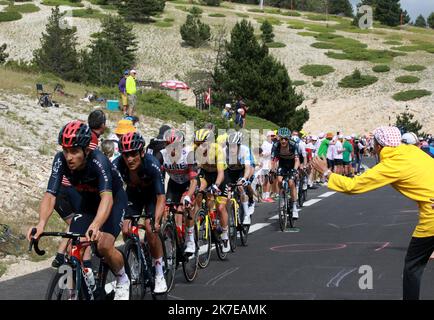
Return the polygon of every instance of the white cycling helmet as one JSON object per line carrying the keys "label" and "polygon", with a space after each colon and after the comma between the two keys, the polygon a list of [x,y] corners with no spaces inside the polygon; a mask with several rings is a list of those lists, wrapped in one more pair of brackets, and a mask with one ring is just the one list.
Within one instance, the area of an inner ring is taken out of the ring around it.
{"label": "white cycling helmet", "polygon": [[418,141],[418,137],[412,132],[408,132],[404,134],[403,133],[401,140],[404,143],[410,145],[415,145]]}

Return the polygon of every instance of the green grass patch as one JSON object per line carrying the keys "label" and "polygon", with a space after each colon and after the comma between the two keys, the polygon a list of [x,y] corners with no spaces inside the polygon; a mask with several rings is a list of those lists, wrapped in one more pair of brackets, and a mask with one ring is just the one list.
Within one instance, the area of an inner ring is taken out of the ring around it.
{"label": "green grass patch", "polygon": [[32,3],[25,3],[27,4],[17,5],[9,5],[6,9],[6,11],[15,11],[21,13],[31,13],[40,11],[40,8]]}
{"label": "green grass patch", "polygon": [[283,11],[282,10],[281,15],[286,16],[293,16],[297,17],[301,16],[301,13],[300,13],[296,11]]}
{"label": "green grass patch", "polygon": [[305,28],[308,30],[314,32],[324,33],[331,32],[336,32],[336,29],[330,26],[314,25],[309,25]]}
{"label": "green grass patch", "polygon": [[185,6],[175,6],[176,9],[186,12],[189,12],[189,9]]}
{"label": "green grass patch", "polygon": [[413,72],[414,71],[422,71],[426,69],[426,67],[421,65],[408,65],[402,68],[404,70]]}
{"label": "green grass patch", "polygon": [[309,65],[305,65],[300,68],[300,72],[306,75],[314,77],[321,76],[334,72],[335,70],[332,66],[324,65],[311,64]]}
{"label": "green grass patch", "polygon": [[243,18],[249,18],[249,15],[247,14],[240,13],[236,13],[237,16]]}
{"label": "green grass patch", "polygon": [[226,17],[226,15],[219,13],[213,13],[208,15],[210,17]]}
{"label": "green grass patch", "polygon": [[260,9],[254,8],[252,9],[248,9],[248,12],[260,13],[264,13],[265,11]]}
{"label": "green grass patch", "polygon": [[310,36],[314,37],[319,33],[309,32],[304,31],[296,33],[301,36]]}
{"label": "green grass patch", "polygon": [[174,25],[170,22],[164,21],[158,21],[153,24],[153,25],[157,27],[164,28],[168,28],[173,26]]}
{"label": "green grass patch", "polygon": [[22,16],[19,12],[13,11],[8,11],[4,12],[0,12],[0,22],[4,22],[11,21],[19,20],[23,17]]}
{"label": "green grass patch", "polygon": [[325,53],[328,57],[336,59],[342,59],[356,61],[369,61],[373,63],[387,63],[391,62],[394,58],[398,56],[405,55],[404,53],[396,52],[385,50],[374,50],[364,49],[360,47],[346,47],[343,53],[329,52]]}
{"label": "green grass patch", "polygon": [[0,264],[0,277],[6,272],[7,268],[7,266],[5,264],[1,263]]}
{"label": "green grass patch", "polygon": [[265,13],[272,14],[281,14],[281,10],[277,8],[265,8],[264,11]]}
{"label": "green grass patch", "polygon": [[311,46],[312,47],[319,49],[338,49],[336,44],[328,42],[314,42],[316,43],[312,43]]}
{"label": "green grass patch", "polygon": [[387,65],[377,65],[372,68],[372,69],[374,72],[381,73],[390,71],[390,67]]}
{"label": "green grass patch", "polygon": [[269,42],[271,43],[266,43],[266,46],[270,48],[282,48],[286,46],[284,43],[278,42]]}
{"label": "green grass patch", "polygon": [[278,125],[272,122],[259,117],[254,116],[249,114],[247,120],[246,125],[246,129],[248,130],[252,129],[267,130],[275,129],[279,127]]}
{"label": "green grass patch", "polygon": [[171,17],[167,17],[162,20],[165,22],[174,22],[175,20],[175,19]]}
{"label": "green grass patch", "polygon": [[79,7],[84,7],[84,4],[80,2],[71,2],[67,0],[44,0],[40,3],[47,6],[62,6]]}
{"label": "green grass patch", "polygon": [[8,5],[12,2],[2,0],[0,1],[0,5]]}
{"label": "green grass patch", "polygon": [[403,40],[403,36],[399,34],[392,34],[385,37],[386,40],[392,40],[401,41]]}
{"label": "green grass patch", "polygon": [[359,88],[367,86],[372,84],[378,81],[378,78],[374,76],[364,75],[363,76],[357,68],[351,75],[345,77],[338,83],[339,87],[348,88]]}
{"label": "green grass patch", "polygon": [[326,21],[327,19],[326,15],[318,14],[307,14],[305,15],[306,19],[314,21]]}
{"label": "green grass patch", "polygon": [[321,81],[316,81],[311,84],[315,87],[321,87],[325,84]]}
{"label": "green grass patch", "polygon": [[423,90],[409,90],[407,91],[403,91],[399,92],[392,96],[394,100],[399,101],[407,101],[431,95],[432,93],[431,91]]}
{"label": "green grass patch", "polygon": [[413,76],[407,75],[405,76],[401,76],[396,78],[395,81],[401,83],[416,83],[420,81],[420,78]]}
{"label": "green grass patch", "polygon": [[402,44],[402,42],[394,40],[387,40],[389,41],[385,41],[382,43],[388,45],[392,45],[401,46]]}
{"label": "green grass patch", "polygon": [[273,25],[281,25],[282,23],[283,22],[278,19],[273,17],[269,17],[263,18],[265,17],[258,17],[260,18],[256,18],[254,19],[258,21],[258,22],[262,24],[265,20],[268,20],[269,23]]}
{"label": "green grass patch", "polygon": [[329,41],[338,38],[344,38],[343,36],[335,34],[329,33],[321,33],[315,36],[315,38],[319,41]]}
{"label": "green grass patch", "polygon": [[303,80],[294,80],[293,82],[292,80],[292,85],[295,86],[299,86],[307,84],[307,82]]}
{"label": "green grass patch", "polygon": [[98,19],[102,18],[106,15],[99,11],[100,10],[93,9],[89,7],[90,8],[82,9],[78,9],[72,10],[72,13],[73,17],[85,18],[89,18]]}
{"label": "green grass patch", "polygon": [[304,27],[305,26],[301,25],[291,24],[293,25],[289,25],[288,28],[299,30],[304,29]]}

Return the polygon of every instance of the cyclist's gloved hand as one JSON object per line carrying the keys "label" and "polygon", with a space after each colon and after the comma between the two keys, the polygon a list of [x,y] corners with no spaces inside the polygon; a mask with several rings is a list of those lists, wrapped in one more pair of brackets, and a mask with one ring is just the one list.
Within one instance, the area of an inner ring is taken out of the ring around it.
{"label": "cyclist's gloved hand", "polygon": [[184,205],[188,207],[191,203],[191,199],[187,194],[184,198],[183,203],[184,201]]}
{"label": "cyclist's gloved hand", "polygon": [[221,192],[217,185],[215,184],[213,184],[211,188],[211,192],[214,194],[215,194],[219,195]]}
{"label": "cyclist's gloved hand", "polygon": [[247,180],[243,178],[240,178],[237,183],[239,185],[246,186],[247,184],[246,185]]}

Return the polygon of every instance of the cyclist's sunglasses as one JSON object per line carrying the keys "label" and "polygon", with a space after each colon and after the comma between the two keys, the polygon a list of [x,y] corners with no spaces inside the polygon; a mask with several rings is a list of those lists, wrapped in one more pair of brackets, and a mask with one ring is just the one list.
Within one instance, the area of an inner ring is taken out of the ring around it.
{"label": "cyclist's sunglasses", "polygon": [[135,156],[139,155],[139,151],[138,150],[134,150],[134,151],[123,152],[122,155],[126,158],[133,157],[137,157]]}
{"label": "cyclist's sunglasses", "polygon": [[282,141],[288,141],[289,139],[290,138],[282,137],[279,139]]}

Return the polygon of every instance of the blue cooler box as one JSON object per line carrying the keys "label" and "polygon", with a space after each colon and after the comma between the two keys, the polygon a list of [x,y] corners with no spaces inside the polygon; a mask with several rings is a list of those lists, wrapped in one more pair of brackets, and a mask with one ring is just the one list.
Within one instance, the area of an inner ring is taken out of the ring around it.
{"label": "blue cooler box", "polygon": [[117,100],[107,100],[106,104],[106,108],[111,111],[119,111],[119,101]]}

